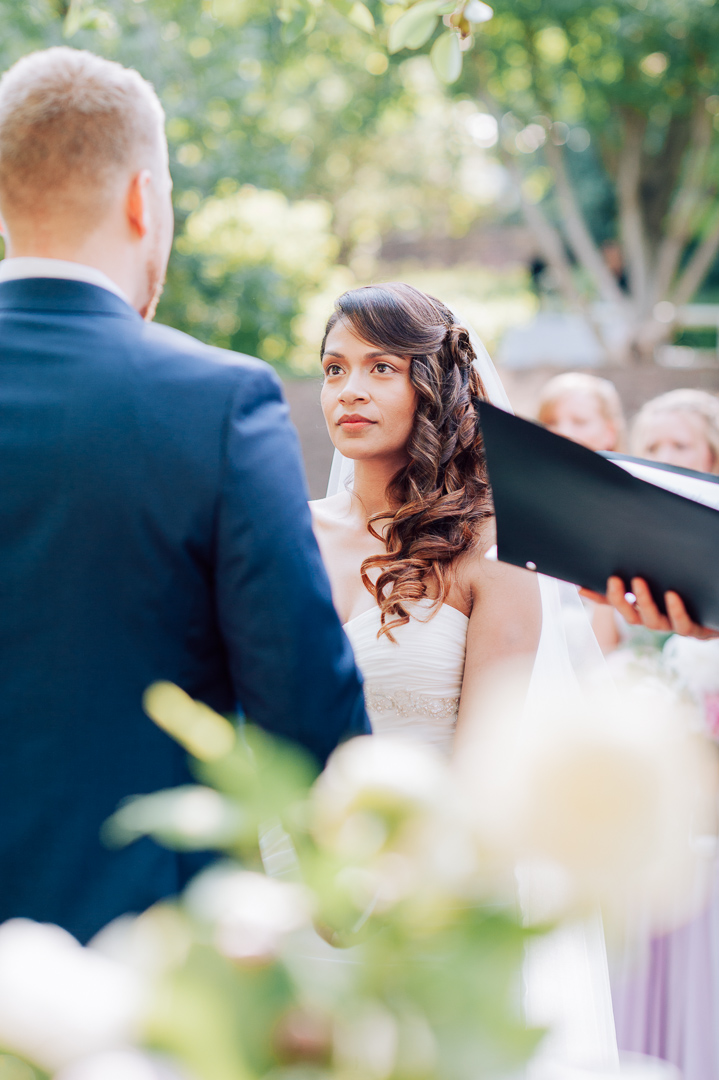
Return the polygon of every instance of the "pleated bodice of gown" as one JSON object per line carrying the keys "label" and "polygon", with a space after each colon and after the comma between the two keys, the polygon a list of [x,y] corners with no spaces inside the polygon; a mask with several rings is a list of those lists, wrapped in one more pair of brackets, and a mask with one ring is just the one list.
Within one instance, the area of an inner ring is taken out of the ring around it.
{"label": "pleated bodice of gown", "polygon": [[375,606],[346,623],[344,627],[353,647],[357,664],[364,677],[367,709],[375,734],[389,733],[431,744],[445,750],[450,748],[455,730],[464,668],[469,618],[456,608],[443,603],[433,616],[434,601],[425,598],[412,605],[410,621],[393,629],[394,643],[385,635],[377,636],[380,625],[380,608]]}

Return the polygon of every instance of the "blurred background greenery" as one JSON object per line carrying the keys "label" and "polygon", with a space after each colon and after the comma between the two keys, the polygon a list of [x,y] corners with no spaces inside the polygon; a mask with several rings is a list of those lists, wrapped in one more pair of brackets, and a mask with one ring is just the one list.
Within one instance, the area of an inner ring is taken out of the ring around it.
{"label": "blurred background greenery", "polygon": [[[29,50],[65,40],[137,67],[156,84],[165,105],[176,188],[177,242],[159,318],[212,342],[262,356],[286,372],[311,373],[323,321],[335,295],[352,282],[401,275],[465,303],[491,348],[507,326],[531,319],[541,302],[585,310],[595,300],[615,305],[627,327],[615,359],[651,359],[657,342],[714,338],[711,328],[685,331],[675,317],[681,305],[697,297],[713,299],[718,288],[719,208],[716,177],[719,112],[719,11],[712,0],[611,0],[603,4],[573,0],[498,0],[493,11],[476,0],[453,2],[275,0],[0,0],[4,30],[0,51],[3,68]],[[437,49],[450,36],[458,55]]]}
{"label": "blurred background greenery", "polygon": [[[391,64],[382,45],[330,7],[313,33],[289,43],[273,4],[252,0],[112,0],[81,9],[82,18],[70,23],[72,46],[88,48],[136,67],[156,85],[167,112],[177,219],[177,241],[159,318],[214,343],[261,356],[286,371],[314,372],[319,333],[336,294],[349,284],[373,275],[384,236],[441,230],[460,236],[491,199],[489,192],[465,193],[453,191],[454,168],[472,159],[472,143],[459,114],[425,66]],[[62,42],[69,5],[48,0],[4,0],[0,5],[5,31],[0,47],[2,68],[32,49]]]}

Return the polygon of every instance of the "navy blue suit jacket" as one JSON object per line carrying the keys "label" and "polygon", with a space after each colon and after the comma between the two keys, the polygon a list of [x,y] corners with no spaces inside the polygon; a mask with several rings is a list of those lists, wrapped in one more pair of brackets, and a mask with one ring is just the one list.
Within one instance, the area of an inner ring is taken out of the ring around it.
{"label": "navy blue suit jacket", "polygon": [[145,323],[119,296],[93,285],[64,280],[32,279],[0,282],[0,921],[18,915],[61,924],[84,941],[116,915],[143,908],[181,888],[187,875],[182,857],[145,840],[119,852],[103,848],[99,828],[123,798],[189,781],[185,753],[141,712],[142,691],[156,679],[170,680],[221,712],[240,707],[257,724],[298,741],[323,761],[342,737],[368,730],[360,679],[336,613],[312,529],[296,436],[275,374],[260,361],[203,345],[173,329]]}

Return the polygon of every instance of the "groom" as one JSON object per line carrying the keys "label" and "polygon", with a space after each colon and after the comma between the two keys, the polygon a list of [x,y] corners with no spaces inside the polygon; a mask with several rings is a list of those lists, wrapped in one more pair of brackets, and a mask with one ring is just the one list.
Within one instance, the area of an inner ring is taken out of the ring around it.
{"label": "groom", "polygon": [[103,849],[97,834],[122,798],[189,781],[184,752],[142,714],[142,693],[155,679],[171,680],[220,712],[240,707],[253,722],[303,744],[322,762],[341,738],[368,730],[359,676],[336,614],[312,532],[297,444],[276,377],[262,362],[202,345],[175,331],[149,323],[159,297],[172,241],[171,185],[161,106],[152,88],[138,74],[87,53],[59,47],[23,58],[0,80],[0,212],[8,256],[0,267],[0,921],[16,915],[59,923],[85,941],[116,915],[140,910],[182,887],[189,871],[182,858],[145,840],[117,853]]}

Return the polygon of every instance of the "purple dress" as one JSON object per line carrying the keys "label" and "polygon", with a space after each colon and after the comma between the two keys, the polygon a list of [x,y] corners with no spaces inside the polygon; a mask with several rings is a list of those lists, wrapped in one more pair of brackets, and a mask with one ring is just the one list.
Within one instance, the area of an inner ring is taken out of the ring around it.
{"label": "purple dress", "polygon": [[701,913],[685,925],[648,941],[641,956],[627,957],[612,981],[617,1037],[620,1050],[640,1052],[666,1060],[679,1068],[684,1080],[719,1080],[719,862],[714,863],[710,901]]}

